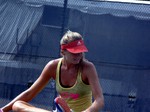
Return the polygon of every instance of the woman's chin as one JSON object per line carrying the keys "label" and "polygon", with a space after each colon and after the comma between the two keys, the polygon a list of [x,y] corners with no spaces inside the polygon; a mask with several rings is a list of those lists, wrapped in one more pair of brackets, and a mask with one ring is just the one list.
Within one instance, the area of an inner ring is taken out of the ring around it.
{"label": "woman's chin", "polygon": [[79,64],[80,60],[76,59],[74,61],[73,59],[73,64]]}

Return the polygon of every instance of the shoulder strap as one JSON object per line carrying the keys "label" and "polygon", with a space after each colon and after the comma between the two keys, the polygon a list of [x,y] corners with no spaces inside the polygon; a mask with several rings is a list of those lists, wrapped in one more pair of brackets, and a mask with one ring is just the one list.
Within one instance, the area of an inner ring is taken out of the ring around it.
{"label": "shoulder strap", "polygon": [[58,79],[59,78],[60,68],[62,60],[62,58],[61,58],[58,63],[56,73],[56,79]]}

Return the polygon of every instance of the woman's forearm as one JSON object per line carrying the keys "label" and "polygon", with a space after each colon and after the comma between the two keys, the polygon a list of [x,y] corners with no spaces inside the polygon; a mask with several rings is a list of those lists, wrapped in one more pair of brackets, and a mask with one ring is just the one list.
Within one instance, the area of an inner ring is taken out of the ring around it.
{"label": "woman's forearm", "polygon": [[104,99],[103,98],[99,98],[95,100],[94,101],[91,106],[87,109],[86,110],[85,112],[99,112],[99,110],[101,110],[104,106]]}

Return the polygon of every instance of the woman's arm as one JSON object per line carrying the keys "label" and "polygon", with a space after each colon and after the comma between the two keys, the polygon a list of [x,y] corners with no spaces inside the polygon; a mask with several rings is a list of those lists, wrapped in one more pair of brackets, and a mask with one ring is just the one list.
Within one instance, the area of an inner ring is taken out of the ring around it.
{"label": "woman's arm", "polygon": [[104,106],[104,99],[101,86],[99,80],[99,79],[95,66],[92,64],[94,63],[88,62],[88,64],[85,69],[86,69],[85,72],[86,75],[88,79],[88,83],[89,83],[92,89],[92,93],[94,98],[94,100],[91,106],[87,109],[86,110],[85,112],[97,112],[103,108]]}
{"label": "woman's arm", "polygon": [[27,102],[31,100],[44,88],[51,78],[54,78],[55,72],[54,66],[54,62],[52,61],[50,61],[44,68],[40,76],[39,77],[30,88],[26,90],[20,94],[13,100],[2,108],[2,109],[4,112],[8,112],[8,111],[12,110],[12,107],[15,102],[19,100]]}

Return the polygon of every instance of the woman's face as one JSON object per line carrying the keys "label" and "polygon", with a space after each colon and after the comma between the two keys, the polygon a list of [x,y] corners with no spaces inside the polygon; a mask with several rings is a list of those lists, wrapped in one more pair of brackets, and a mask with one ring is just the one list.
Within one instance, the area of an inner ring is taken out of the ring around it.
{"label": "woman's face", "polygon": [[66,50],[62,51],[64,52],[63,55],[66,61],[73,64],[78,64],[83,57],[83,53],[72,53]]}

